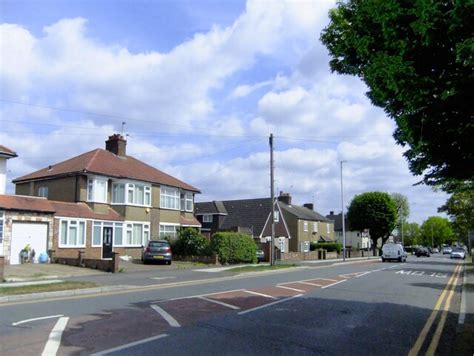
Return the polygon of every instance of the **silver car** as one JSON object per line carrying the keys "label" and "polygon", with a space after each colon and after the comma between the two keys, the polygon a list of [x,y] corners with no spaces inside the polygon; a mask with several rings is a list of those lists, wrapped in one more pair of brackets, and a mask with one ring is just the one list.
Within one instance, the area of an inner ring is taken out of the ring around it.
{"label": "silver car", "polygon": [[456,258],[465,259],[466,255],[466,251],[462,248],[453,248],[451,254],[450,253],[450,258],[452,259]]}

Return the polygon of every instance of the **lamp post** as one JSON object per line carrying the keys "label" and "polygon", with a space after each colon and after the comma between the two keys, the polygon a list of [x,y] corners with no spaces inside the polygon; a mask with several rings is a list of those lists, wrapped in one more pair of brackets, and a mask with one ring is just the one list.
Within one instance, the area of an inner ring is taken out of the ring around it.
{"label": "lamp post", "polygon": [[340,162],[340,168],[341,188],[341,201],[342,221],[343,242],[343,261],[345,261],[346,255],[346,238],[345,227],[344,206],[344,200],[343,179],[343,163],[348,161],[343,160],[341,161]]}

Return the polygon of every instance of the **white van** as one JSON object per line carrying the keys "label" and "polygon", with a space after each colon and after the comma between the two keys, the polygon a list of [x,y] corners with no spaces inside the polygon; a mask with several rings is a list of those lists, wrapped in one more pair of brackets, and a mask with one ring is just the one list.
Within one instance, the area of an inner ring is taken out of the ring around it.
{"label": "white van", "polygon": [[382,262],[384,262],[388,260],[395,260],[399,262],[406,262],[407,257],[407,253],[404,250],[403,246],[399,244],[391,243],[387,243],[383,245],[382,250]]}

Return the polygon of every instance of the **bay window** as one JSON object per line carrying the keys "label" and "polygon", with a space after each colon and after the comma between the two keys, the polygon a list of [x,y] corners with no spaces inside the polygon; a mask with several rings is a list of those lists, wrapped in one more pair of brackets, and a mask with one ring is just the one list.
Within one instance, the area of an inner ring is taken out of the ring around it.
{"label": "bay window", "polygon": [[179,227],[178,225],[160,224],[159,229],[159,237],[162,239],[166,237],[175,238],[177,237],[177,228]]}
{"label": "bay window", "polygon": [[59,247],[85,247],[85,232],[86,222],[79,220],[61,220],[60,225]]}
{"label": "bay window", "polygon": [[88,179],[87,192],[87,197],[88,201],[92,202],[96,202],[107,203],[107,189],[108,183],[106,178],[91,177]]}
{"label": "bay window", "polygon": [[179,189],[175,188],[167,187],[162,186],[160,189],[160,208],[179,210],[180,208],[180,194]]}
{"label": "bay window", "polygon": [[181,207],[181,211],[193,212],[193,194],[190,192],[181,192],[181,197],[180,201]]}
{"label": "bay window", "polygon": [[148,223],[127,223],[126,226],[125,240],[123,246],[141,246],[146,244],[149,239],[150,233],[150,227]]}

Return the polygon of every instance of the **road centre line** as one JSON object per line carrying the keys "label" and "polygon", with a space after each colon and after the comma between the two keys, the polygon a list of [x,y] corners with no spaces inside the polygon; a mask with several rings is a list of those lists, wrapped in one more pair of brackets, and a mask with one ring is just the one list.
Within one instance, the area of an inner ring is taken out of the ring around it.
{"label": "road centre line", "polygon": [[417,339],[414,345],[409,352],[408,356],[414,356],[418,355],[429,332],[434,322],[439,311],[445,296],[456,276],[460,268],[459,264],[455,269],[446,286],[443,290],[436,303],[433,310],[424,326]]}
{"label": "road centre line", "polygon": [[53,328],[50,334],[47,342],[42,352],[42,356],[55,356],[60,346],[61,339],[63,331],[66,327],[69,317],[60,317],[59,319]]}
{"label": "road centre line", "polygon": [[[426,355],[434,355],[439,343],[440,338],[445,324],[447,315],[450,307],[452,298],[454,294],[455,289],[458,280],[458,276],[456,276],[453,282],[453,284],[445,303],[440,320],[438,323],[437,327],[433,336]],[[458,270],[458,275],[460,274]]]}
{"label": "road centre line", "polygon": [[54,315],[41,317],[29,319],[24,320],[17,322],[12,323],[12,326],[17,326],[26,323],[34,321],[43,320],[53,318],[59,318],[65,316],[61,314],[59,315]]}
{"label": "road centre line", "polygon": [[120,346],[106,350],[101,351],[93,354],[90,356],[101,356],[126,349],[135,346],[153,341],[170,336],[167,334],[161,334],[156,336],[140,340]]}
{"label": "road centre line", "polygon": [[293,296],[283,299],[278,300],[267,304],[256,307],[237,313],[238,315],[242,315],[255,311],[268,307],[274,305],[287,301],[293,299],[303,296],[303,294],[300,294]]}
{"label": "road centre line", "polygon": [[152,304],[149,306],[156,311],[159,314],[167,321],[170,326],[175,327],[179,327],[181,326],[176,319],[175,319],[168,313],[163,309],[156,305]]}
{"label": "road centre line", "polygon": [[[302,293],[304,293],[307,291],[303,290],[302,290],[294,288],[284,286],[280,285],[275,286],[278,288],[281,288],[286,289]],[[294,282],[289,282],[292,283]]]}
{"label": "road centre line", "polygon": [[324,286],[320,289],[323,289],[328,288],[333,286],[347,281],[348,280],[343,279],[345,280],[338,281],[334,283]]}
{"label": "road centre line", "polygon": [[237,306],[232,305],[227,303],[216,300],[214,299],[204,297],[206,296],[202,296],[197,298],[210,302],[218,304],[235,310],[240,310],[241,308]]}
{"label": "road centre line", "polygon": [[273,296],[257,292],[249,290],[244,290],[245,293],[248,293],[264,297],[277,300],[278,298]]}

